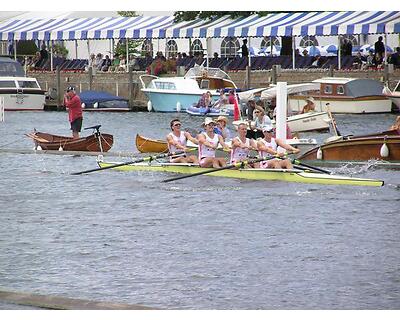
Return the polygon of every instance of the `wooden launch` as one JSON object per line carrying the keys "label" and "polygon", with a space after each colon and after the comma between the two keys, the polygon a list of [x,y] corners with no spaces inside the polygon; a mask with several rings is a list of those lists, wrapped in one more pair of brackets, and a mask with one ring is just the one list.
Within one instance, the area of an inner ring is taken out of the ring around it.
{"label": "wooden launch", "polygon": [[[95,132],[91,135],[77,139],[73,139],[72,137],[61,136],[35,131],[25,135],[32,138],[35,144],[35,149],[50,150],[76,151],[97,152],[106,152],[110,150],[113,144],[113,136],[109,134],[105,134],[101,133],[97,129],[97,132]],[[90,128],[95,129],[101,126],[95,126]]]}
{"label": "wooden launch", "polygon": [[328,142],[316,147],[299,157],[299,160],[310,160],[333,161],[366,161],[374,159],[395,162],[400,162],[400,132],[393,130],[380,133],[361,136],[355,136],[341,137],[334,141]]}

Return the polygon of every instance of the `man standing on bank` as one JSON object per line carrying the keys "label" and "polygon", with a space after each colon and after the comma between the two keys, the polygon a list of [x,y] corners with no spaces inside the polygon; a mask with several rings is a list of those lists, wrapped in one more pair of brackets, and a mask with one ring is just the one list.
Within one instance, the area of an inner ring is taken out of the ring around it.
{"label": "man standing on bank", "polygon": [[78,95],[77,95],[73,86],[68,87],[64,96],[64,104],[68,110],[69,120],[71,127],[73,139],[79,139],[79,132],[81,131],[83,118],[82,111],[81,101]]}

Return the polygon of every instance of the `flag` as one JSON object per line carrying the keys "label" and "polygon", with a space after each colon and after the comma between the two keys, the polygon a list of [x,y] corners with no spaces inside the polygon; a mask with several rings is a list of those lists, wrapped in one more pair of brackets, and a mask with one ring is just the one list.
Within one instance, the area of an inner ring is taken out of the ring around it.
{"label": "flag", "polygon": [[236,121],[240,119],[240,112],[238,104],[238,102],[237,97],[235,92],[234,107],[234,121]]}

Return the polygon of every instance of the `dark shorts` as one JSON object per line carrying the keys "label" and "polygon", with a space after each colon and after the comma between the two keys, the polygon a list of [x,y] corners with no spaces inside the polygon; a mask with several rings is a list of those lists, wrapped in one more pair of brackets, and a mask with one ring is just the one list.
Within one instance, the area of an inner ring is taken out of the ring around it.
{"label": "dark shorts", "polygon": [[80,118],[75,119],[72,123],[71,121],[71,130],[74,132],[81,132],[82,124],[82,120],[84,119]]}

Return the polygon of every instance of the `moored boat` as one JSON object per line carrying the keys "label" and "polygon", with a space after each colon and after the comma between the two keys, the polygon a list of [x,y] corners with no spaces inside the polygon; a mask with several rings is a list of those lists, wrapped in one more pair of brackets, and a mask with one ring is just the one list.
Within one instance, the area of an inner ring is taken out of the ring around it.
{"label": "moored boat", "polygon": [[310,90],[301,94],[289,95],[289,99],[288,104],[290,109],[294,111],[300,112],[306,103],[306,99],[310,97],[314,97],[316,111],[326,111],[326,105],[329,104],[331,113],[348,113],[352,114],[373,113],[386,113],[391,112],[391,101],[382,93],[383,89],[383,84],[377,80],[369,79],[345,78],[326,77],[320,79],[314,80],[313,83],[319,85],[318,90],[310,86]]}
{"label": "moored boat", "polygon": [[386,85],[383,90],[383,94],[391,100],[396,107],[398,112],[399,110],[400,112],[400,81],[398,81],[398,82],[393,90],[390,90],[388,86]]}
{"label": "moored boat", "polygon": [[[380,180],[359,178],[352,177],[309,172],[295,169],[291,170],[281,169],[227,169],[208,173],[204,175],[219,177],[252,180],[267,180],[318,184],[341,185],[366,186],[383,186],[384,182]],[[120,166],[115,168],[116,170],[129,171],[150,171],[185,174],[192,174],[209,171],[209,168],[202,168],[197,165],[189,164],[151,163],[137,163]],[[115,165],[115,163],[109,162],[98,161],[98,165],[103,168],[109,166]]]}
{"label": "moored boat", "polygon": [[88,91],[83,91],[79,94],[82,104],[83,111],[116,112],[122,112],[131,111],[130,107],[129,109],[128,99],[123,98],[118,96],[115,96],[107,92],[103,91],[87,90]]}
{"label": "moored boat", "polygon": [[232,105],[225,105],[222,109],[216,108],[205,108],[203,107],[199,108],[194,106],[190,106],[186,109],[186,113],[196,116],[216,116],[214,117],[221,116],[233,116],[234,111],[233,110],[234,106]]}
{"label": "moored boat", "polygon": [[217,68],[193,67],[182,77],[158,77],[150,75],[142,75],[139,77],[142,87],[141,91],[146,95],[149,100],[148,105],[148,109],[158,112],[175,112],[184,111],[191,106],[199,101],[203,93],[210,91],[212,95],[219,96],[218,90],[227,88],[236,89],[236,85],[225,72]]}
{"label": "moored boat", "polygon": [[113,136],[109,134],[104,134],[99,132],[95,127],[100,127],[99,125],[94,127],[90,127],[96,130],[93,134],[85,137],[82,137],[78,139],[74,139],[71,137],[62,136],[41,132],[36,131],[26,134],[30,138],[32,138],[35,144],[35,149],[40,150],[52,150],[73,151],[96,152],[106,152],[110,150],[113,144]]}
{"label": "moored boat", "polygon": [[298,158],[301,160],[311,160],[334,161],[355,161],[382,160],[394,162],[400,162],[400,133],[396,130],[362,136],[356,136],[338,137],[319,146],[312,149]]}

